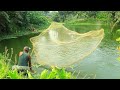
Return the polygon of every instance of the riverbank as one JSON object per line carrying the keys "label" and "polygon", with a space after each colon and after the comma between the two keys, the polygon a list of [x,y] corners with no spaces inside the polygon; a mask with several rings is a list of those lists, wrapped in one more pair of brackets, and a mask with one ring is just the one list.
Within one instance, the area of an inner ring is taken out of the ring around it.
{"label": "riverbank", "polygon": [[64,25],[105,25],[107,24],[95,23],[67,23]]}
{"label": "riverbank", "polygon": [[65,24],[68,25],[108,25],[110,24],[101,20],[91,19],[75,19],[73,20],[65,21]]}
{"label": "riverbank", "polygon": [[29,25],[29,26],[25,28],[26,27],[18,27],[14,26],[12,31],[14,32],[12,32],[7,34],[7,33],[2,34],[4,33],[0,33],[0,41],[6,39],[17,38],[17,37],[26,35],[33,34],[41,33],[41,32],[49,27],[50,23],[49,24],[38,26],[40,25]]}
{"label": "riverbank", "polygon": [[20,32],[12,34],[11,34],[0,36],[0,41],[4,40],[5,39],[17,38],[17,37],[26,35],[33,34],[41,33],[43,31],[33,31],[35,32],[27,31],[23,31],[25,32]]}
{"label": "riverbank", "polygon": [[0,34],[0,41],[1,41],[5,39],[17,38],[17,37],[31,34],[35,34],[40,33],[49,27],[49,25],[43,26],[37,26],[33,25],[35,26],[24,28],[18,28],[18,32],[15,28],[16,32],[14,32],[7,34]]}

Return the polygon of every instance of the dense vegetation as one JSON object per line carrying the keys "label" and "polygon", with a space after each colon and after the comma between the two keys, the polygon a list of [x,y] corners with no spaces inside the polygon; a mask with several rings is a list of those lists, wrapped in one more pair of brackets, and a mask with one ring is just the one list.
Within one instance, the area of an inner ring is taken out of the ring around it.
{"label": "dense vegetation", "polygon": [[47,28],[52,20],[58,22],[62,22],[66,24],[71,24],[73,25],[86,23],[87,24],[91,24],[89,23],[95,24],[99,23],[100,24],[105,24],[110,26],[110,32],[116,32],[117,29],[114,28],[118,25],[119,25],[120,21],[120,12],[118,11],[57,11],[59,12],[55,11],[51,12],[47,11],[1,11],[0,14],[0,34],[3,35],[3,34],[16,33],[27,31],[31,31],[35,28],[39,29],[39,30]]}
{"label": "dense vegetation", "polygon": [[44,12],[40,11],[34,12],[36,11],[1,11],[0,14],[0,35],[6,34],[4,35],[18,33],[29,31],[32,32],[34,29],[37,30],[35,29],[39,30],[47,28],[50,24],[50,18],[49,20],[46,16],[45,18]]}
{"label": "dense vegetation", "polygon": [[120,24],[120,11],[59,11],[57,12],[53,12],[52,17],[53,20],[59,22],[65,22],[67,24],[74,24],[74,25],[83,23],[90,24],[96,24],[98,23],[108,25],[110,26],[110,31],[111,33],[116,31],[116,29],[114,29],[116,26]]}

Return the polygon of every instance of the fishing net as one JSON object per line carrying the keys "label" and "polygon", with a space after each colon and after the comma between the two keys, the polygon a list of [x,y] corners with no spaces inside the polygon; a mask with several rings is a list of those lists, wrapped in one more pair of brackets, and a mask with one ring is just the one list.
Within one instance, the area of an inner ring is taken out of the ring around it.
{"label": "fishing net", "polygon": [[33,37],[29,40],[32,42],[33,46],[33,50],[35,54],[37,62],[42,65],[56,66],[61,67],[67,67],[81,60],[85,57],[87,56],[95,50],[100,43],[104,36],[104,31],[103,29],[97,30],[93,30],[86,33],[80,34],[74,31],[72,31],[63,26],[62,24],[58,23],[52,23],[48,28],[39,35],[35,37]]}

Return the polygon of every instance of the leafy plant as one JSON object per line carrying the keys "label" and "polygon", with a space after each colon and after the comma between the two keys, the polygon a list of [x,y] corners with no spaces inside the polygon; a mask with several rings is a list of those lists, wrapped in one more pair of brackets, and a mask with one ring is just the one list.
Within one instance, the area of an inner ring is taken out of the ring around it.
{"label": "leafy plant", "polygon": [[3,60],[4,59],[0,59],[1,60],[0,63],[0,76],[1,80],[2,78],[6,78],[4,77],[6,76],[8,71],[9,71],[9,67],[8,66]]}
{"label": "leafy plant", "polygon": [[69,72],[65,71],[65,68],[52,67],[51,73],[50,71],[49,73],[47,69],[46,71],[46,69],[42,71],[40,75],[40,79],[70,79],[71,77],[71,72]]}
{"label": "leafy plant", "polygon": [[23,79],[22,73],[19,74],[17,71],[18,70],[9,70],[7,73],[7,74],[6,78],[11,79]]}
{"label": "leafy plant", "polygon": [[34,78],[28,70],[27,69],[28,79],[34,79]]}
{"label": "leafy plant", "polygon": [[41,79],[47,79],[49,75],[48,73],[48,69],[47,71],[46,69],[42,71],[39,77]]}
{"label": "leafy plant", "polygon": [[[120,37],[115,40],[120,43]],[[120,51],[120,46],[118,46],[117,49],[118,50]],[[119,61],[120,61],[120,56],[116,59]],[[120,52],[117,53],[120,55]]]}

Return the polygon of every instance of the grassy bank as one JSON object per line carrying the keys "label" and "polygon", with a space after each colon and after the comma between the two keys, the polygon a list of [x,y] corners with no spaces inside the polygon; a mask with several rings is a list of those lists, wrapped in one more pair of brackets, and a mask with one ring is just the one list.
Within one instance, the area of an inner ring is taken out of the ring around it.
{"label": "grassy bank", "polygon": [[20,36],[28,35],[34,33],[40,33],[42,31],[37,31],[33,32],[29,31],[21,31],[23,32],[19,32],[10,34],[5,35],[7,34],[3,35],[0,36],[0,41],[5,39],[16,38]]}
{"label": "grassy bank", "polygon": [[3,34],[1,32],[0,37],[0,41],[5,39],[16,38],[20,36],[22,36],[32,34],[39,33],[43,31],[44,30],[49,27],[49,24],[45,26],[39,26],[35,25],[37,26],[33,25],[35,26],[31,28],[31,27],[24,28],[20,27],[22,28],[18,28],[18,31],[17,29],[16,31],[17,27],[12,28],[15,29],[13,30],[17,32],[14,32],[6,34],[7,33]]}
{"label": "grassy bank", "polygon": [[65,24],[72,25],[95,25],[96,24],[97,25],[106,24],[102,22],[94,19],[73,19],[75,20],[66,21]]}

